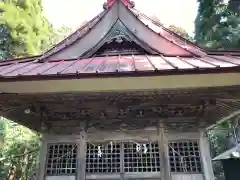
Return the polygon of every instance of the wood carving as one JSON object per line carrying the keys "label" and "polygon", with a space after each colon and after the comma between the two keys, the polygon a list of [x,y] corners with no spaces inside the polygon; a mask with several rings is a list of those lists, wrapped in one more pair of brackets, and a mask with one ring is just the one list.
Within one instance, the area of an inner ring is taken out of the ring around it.
{"label": "wood carving", "polygon": [[[240,105],[239,101],[229,101],[229,99],[238,98],[239,100],[240,94],[237,87],[224,88],[189,90],[176,90],[136,92],[91,93],[38,94],[25,95],[9,94],[2,94],[0,100],[1,111],[5,113],[5,116],[27,126],[37,131],[41,131],[42,118],[47,126],[47,130],[60,133],[74,133],[80,131],[80,121],[87,121],[89,128],[113,131],[123,129],[127,130],[142,129],[149,127],[156,126],[159,119],[162,119],[167,128],[170,130],[193,131],[195,129],[202,128],[214,123],[222,117],[227,115],[231,112],[234,112]],[[24,113],[26,108],[31,110],[29,114]],[[225,101],[221,100],[225,97]]]}

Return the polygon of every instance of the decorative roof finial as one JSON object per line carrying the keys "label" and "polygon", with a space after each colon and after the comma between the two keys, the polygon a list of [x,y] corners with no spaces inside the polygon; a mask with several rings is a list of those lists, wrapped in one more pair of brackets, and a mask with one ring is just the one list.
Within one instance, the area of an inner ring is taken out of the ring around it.
{"label": "decorative roof finial", "polygon": [[[123,4],[129,8],[133,8],[135,5],[135,3],[133,1],[129,0],[120,0]],[[108,9],[112,7],[112,6],[115,2],[116,1],[118,0],[106,0],[108,1],[104,3],[103,7],[104,9]]]}

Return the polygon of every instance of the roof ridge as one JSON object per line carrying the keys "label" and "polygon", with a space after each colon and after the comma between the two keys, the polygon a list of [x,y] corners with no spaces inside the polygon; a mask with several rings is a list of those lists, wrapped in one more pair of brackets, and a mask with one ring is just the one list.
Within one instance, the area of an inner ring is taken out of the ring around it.
{"label": "roof ridge", "polygon": [[[130,8],[133,8],[135,5],[134,1],[130,0],[120,0],[122,4],[123,3],[126,7]],[[117,3],[115,2],[119,0],[106,0],[108,1],[104,3],[104,8],[111,8],[112,7],[114,3]]]}

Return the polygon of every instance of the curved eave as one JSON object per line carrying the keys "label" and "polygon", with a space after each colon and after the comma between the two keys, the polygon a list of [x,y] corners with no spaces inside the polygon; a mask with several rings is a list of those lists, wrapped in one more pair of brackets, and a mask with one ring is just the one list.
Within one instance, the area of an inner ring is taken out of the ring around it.
{"label": "curved eave", "polygon": [[[58,73],[49,75],[40,74],[32,75],[28,75],[6,76],[0,76],[0,82],[5,82],[26,81],[38,81],[57,80],[61,80],[82,79],[92,79],[113,78],[121,78],[142,77],[163,76],[179,76],[190,75],[197,76],[195,75],[227,74],[239,74],[240,72],[240,67],[236,66],[237,67],[232,67],[210,68],[204,68],[182,69],[174,69],[156,70],[134,71],[124,71],[106,72],[80,73],[79,72],[66,74],[62,74]],[[239,79],[239,83],[240,85],[240,81]]]}
{"label": "curved eave", "polygon": [[121,1],[115,1],[112,7],[104,12],[104,13],[93,25],[89,24],[81,37],[75,39],[70,37],[66,42],[67,43],[57,46],[48,53],[44,54],[41,58],[48,60],[61,59],[68,59],[82,57],[82,55],[88,51],[98,43],[106,34],[110,30],[112,26],[119,18],[127,28],[141,41],[148,45],[150,49],[155,49],[161,54],[167,55],[169,56],[173,55],[184,56],[199,56],[193,53],[187,49],[177,44],[153,31],[138,19],[134,15]]}
{"label": "curved eave", "polygon": [[108,10],[105,10],[99,14],[78,29],[73,33],[47,51],[42,54],[39,58],[41,60],[47,59],[48,58],[58,53],[67,48],[73,44],[80,39],[87,35],[92,28],[101,21],[102,18],[107,14]]}
{"label": "curved eave", "polygon": [[19,62],[17,63],[13,62],[9,64],[0,63],[0,81],[20,81],[43,80],[72,79],[89,79],[125,77],[137,77],[170,76],[193,75],[216,74],[239,73],[240,69],[240,63],[239,58],[232,56],[208,56],[201,58],[178,57],[142,55],[130,56],[119,56],[97,57],[82,59],[62,60],[42,62],[35,61]]}
{"label": "curved eave", "polygon": [[[158,50],[159,54],[169,55],[188,56],[202,56],[197,53],[191,51],[191,49],[187,48],[182,45],[187,43],[188,46],[192,46],[192,44],[186,40],[175,33],[163,27],[162,27],[165,33],[170,33],[174,35],[173,40],[165,35],[155,31],[142,22],[125,4],[121,1],[114,1],[113,5],[109,9],[104,11],[95,17],[69,36],[49,50],[44,53],[36,58],[39,60],[67,59],[76,58],[80,56],[88,51],[97,44],[100,40],[90,32],[94,29],[103,30],[99,35],[98,38],[103,37],[105,32],[111,28],[112,23],[119,18],[125,24],[127,24],[127,28],[133,31],[136,24],[138,30],[142,31],[140,33],[136,33],[136,37],[138,37],[140,41],[145,42],[143,43],[148,44],[150,49],[152,48]],[[74,53],[67,53],[65,51],[70,48],[72,48]],[[79,44],[79,41],[82,42],[77,48],[75,44]],[[85,36],[91,36],[93,37],[86,38],[83,40]],[[78,55],[76,49],[79,49],[79,53]],[[101,27],[96,25],[103,24]],[[151,30],[154,34],[150,33]],[[69,54],[65,56],[64,54]]]}
{"label": "curved eave", "polygon": [[131,39],[133,41],[147,52],[151,54],[158,55],[156,54],[161,54],[161,52],[159,52],[155,49],[146,44],[136,37],[135,37],[134,33],[131,32],[124,24],[119,18],[113,25],[107,34],[102,38],[100,42],[99,42],[93,47],[88,51],[83,54],[82,55],[83,58],[88,57],[89,57],[93,56],[95,52],[105,44],[108,39],[108,38],[111,34],[113,30],[114,31],[120,27],[124,30],[124,34],[127,34]]}
{"label": "curved eave", "polygon": [[197,56],[202,56],[206,55],[206,53],[203,48],[185,38],[172,31],[155,21],[150,18],[144,14],[135,9],[130,9],[133,14],[144,24],[153,31],[159,35],[175,44],[184,49]]}
{"label": "curved eave", "polygon": [[156,32],[141,21],[130,9],[125,7],[122,3],[119,3],[119,18],[125,25],[128,29],[131,29],[135,31],[135,36],[137,37],[147,44],[151,47],[157,50],[163,54],[170,56],[172,54],[177,54],[180,56],[197,56],[199,55],[193,53],[186,48],[176,43]]}

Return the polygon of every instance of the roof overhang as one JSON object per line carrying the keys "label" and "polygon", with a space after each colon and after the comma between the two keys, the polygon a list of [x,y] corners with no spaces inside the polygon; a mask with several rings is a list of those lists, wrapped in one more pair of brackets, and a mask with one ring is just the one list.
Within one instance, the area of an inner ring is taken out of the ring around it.
{"label": "roof overhang", "polygon": [[32,78],[19,81],[12,79],[4,79],[5,81],[0,82],[0,93],[47,93],[70,92],[91,92],[114,91],[151,90],[158,89],[173,89],[196,88],[218,87],[233,86],[240,85],[240,72],[233,72],[231,73],[222,73],[200,74],[176,75],[157,75],[151,74],[151,76],[140,76],[141,73],[136,76],[118,77],[102,75],[104,76],[97,76],[89,78],[85,78],[77,79],[76,76],[74,80],[70,75],[71,80],[66,77],[64,79],[56,78],[41,80],[33,80]]}
{"label": "roof overhang", "polygon": [[199,88],[214,87],[235,86],[240,85],[240,64],[238,56],[208,56],[200,58],[192,57],[193,58],[142,55],[122,56],[99,57],[84,59],[60,60],[54,61],[40,62],[36,60],[4,62],[0,63],[0,92],[5,93],[20,93],[75,92],[88,92],[138,90],[157,89],[170,89]]}
{"label": "roof overhang", "polygon": [[[69,81],[59,80],[41,81],[35,81],[29,82],[23,81],[16,85],[12,86],[1,83],[1,88],[5,86],[11,93],[2,93],[0,99],[1,115],[5,117],[37,131],[42,132],[68,134],[79,133],[80,122],[88,122],[89,132],[102,131],[116,131],[122,129],[128,131],[134,130],[145,127],[157,127],[156,123],[161,119],[165,124],[169,131],[179,132],[196,132],[200,129],[208,127],[224,116],[228,116],[230,112],[234,112],[239,107],[239,103],[232,103],[231,99],[238,99],[240,95],[238,90],[240,86],[216,87],[194,88],[164,89],[159,89],[164,81],[159,81],[153,77],[143,77],[145,78],[128,82],[128,78],[120,82],[116,79],[110,78],[109,81],[105,80],[104,84],[79,84],[79,80],[73,80]],[[174,84],[181,84],[172,80],[168,87],[173,87]],[[143,116],[139,115],[140,111],[144,112]],[[42,129],[43,121],[46,128]],[[72,82],[66,85],[65,82]],[[182,82],[182,79],[177,80]],[[197,80],[190,80],[194,82]],[[131,83],[135,85],[130,86]]]}

